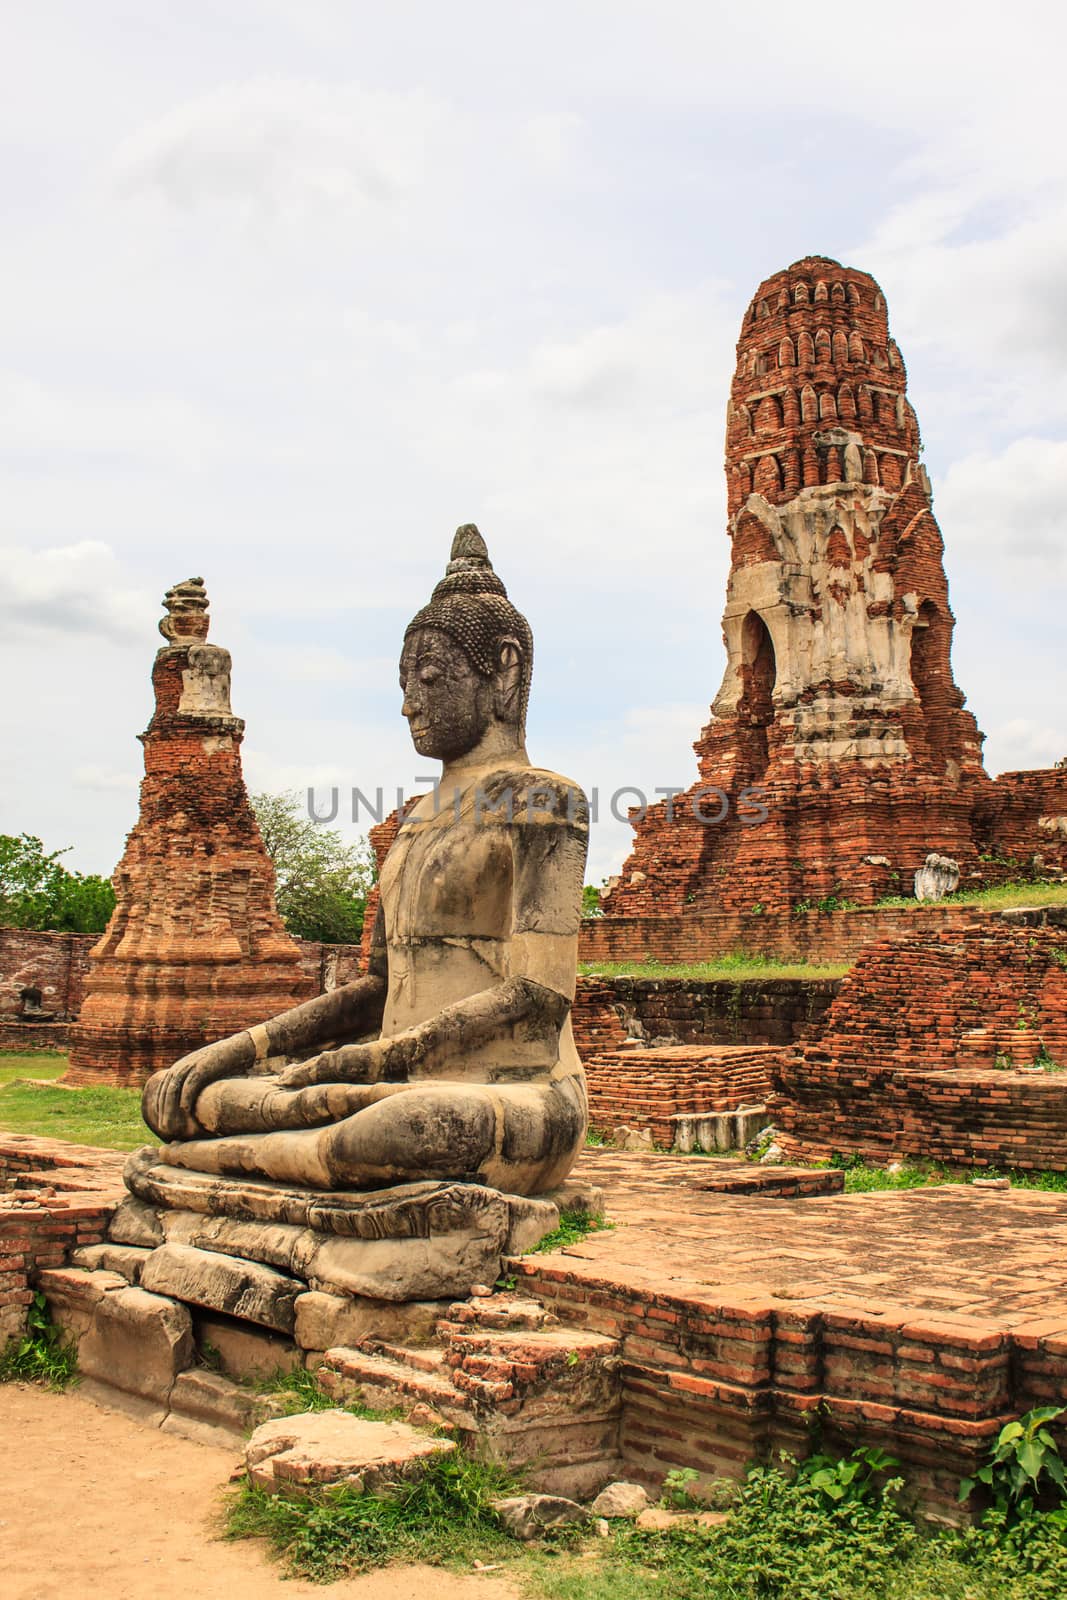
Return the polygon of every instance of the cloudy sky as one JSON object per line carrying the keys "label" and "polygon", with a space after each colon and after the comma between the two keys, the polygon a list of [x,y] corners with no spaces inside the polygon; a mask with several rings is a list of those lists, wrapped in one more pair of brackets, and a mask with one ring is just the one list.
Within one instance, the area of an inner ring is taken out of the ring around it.
{"label": "cloudy sky", "polygon": [[[884,287],[925,441],[957,620],[954,661],[994,773],[1067,755],[1063,662],[1067,481],[1067,145],[1061,128],[1066,21],[1054,4],[925,4],[876,9],[670,0],[542,0],[538,6],[306,0],[6,1],[0,106],[4,247],[0,263],[0,742],[0,831],[34,831],[81,869],[110,872],[133,820],[161,593],[177,579],[203,574],[212,600],[213,638],[234,652],[234,709],[247,720],[245,771],[253,788],[407,786],[422,769],[400,718],[395,665],[404,625],[442,571],[454,525],[476,520],[538,643],[529,743],[534,757],[600,789],[692,782],[695,739],[722,674],[720,619],[728,563],[721,437],[740,315],[761,278],[810,252],[872,271]],[[630,830],[608,818],[595,831],[589,875],[598,879],[621,862]]]}

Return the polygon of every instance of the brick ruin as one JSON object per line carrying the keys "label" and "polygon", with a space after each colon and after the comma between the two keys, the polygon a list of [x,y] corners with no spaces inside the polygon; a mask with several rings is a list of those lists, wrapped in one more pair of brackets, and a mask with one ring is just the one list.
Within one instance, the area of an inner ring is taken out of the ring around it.
{"label": "brick ruin", "polygon": [[[837,896],[864,906],[909,890],[913,874],[931,850],[954,858],[972,885],[988,878],[981,856],[1011,854],[1062,872],[1067,865],[1067,771],[1008,775],[993,784],[982,766],[982,737],[953,679],[950,658],[953,618],[916,415],[907,397],[905,364],[888,328],[885,299],[873,277],[812,256],[763,282],[744,317],[727,415],[726,464],[731,564],[723,626],[728,665],[709,721],[698,740],[699,782],[636,819],[634,851],[603,899],[609,919],[657,918],[662,926],[706,913],[774,913]],[[609,931],[587,930],[598,949]]]}
{"label": "brick ruin", "polygon": [[206,641],[209,623],[203,581],[195,578],[169,591],[160,630],[166,640],[152,666],[155,712],[142,739],[145,763],[138,819],[113,878],[117,902],[108,927],[92,951],[84,1001],[72,1033],[68,1083],[137,1085],[193,1048],[262,1021],[316,993],[316,983],[304,972],[299,947],[285,930],[274,904],[274,874],[243,781],[240,752],[245,723],[230,710],[230,653]]}
{"label": "brick ruin", "polygon": [[817,1037],[776,1063],[772,1115],[786,1149],[809,1160],[858,1153],[877,1162],[909,1157],[937,1160],[956,1165],[1067,1171],[1067,907],[1054,907],[989,915],[951,932],[921,932],[894,944],[871,944],[845,979]]}

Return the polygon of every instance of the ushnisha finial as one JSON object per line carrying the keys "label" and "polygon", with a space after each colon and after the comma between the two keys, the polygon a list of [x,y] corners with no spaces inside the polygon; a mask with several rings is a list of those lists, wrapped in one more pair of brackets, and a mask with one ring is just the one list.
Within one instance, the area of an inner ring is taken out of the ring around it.
{"label": "ushnisha finial", "polygon": [[207,638],[210,622],[208,615],[209,602],[203,578],[194,577],[176,584],[166,592],[163,601],[167,614],[158,624],[160,633],[171,644],[199,642]]}

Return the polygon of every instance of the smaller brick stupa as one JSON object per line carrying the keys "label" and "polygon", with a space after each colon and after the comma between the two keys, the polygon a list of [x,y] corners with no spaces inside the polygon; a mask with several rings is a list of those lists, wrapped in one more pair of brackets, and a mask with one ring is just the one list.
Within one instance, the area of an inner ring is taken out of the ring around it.
{"label": "smaller brick stupa", "polygon": [[245,787],[239,753],[245,724],[230,711],[230,652],[208,642],[208,599],[201,578],[192,578],[170,589],[164,599],[167,614],[159,625],[167,644],[156,655],[152,676],[156,709],[142,740],[146,755],[139,816],[113,878],[117,903],[107,929],[93,950],[84,1003],[73,1031],[67,1083],[137,1085],[190,1050],[260,1022],[314,995],[317,986],[302,968],[299,946],[286,932],[274,904],[274,874]]}

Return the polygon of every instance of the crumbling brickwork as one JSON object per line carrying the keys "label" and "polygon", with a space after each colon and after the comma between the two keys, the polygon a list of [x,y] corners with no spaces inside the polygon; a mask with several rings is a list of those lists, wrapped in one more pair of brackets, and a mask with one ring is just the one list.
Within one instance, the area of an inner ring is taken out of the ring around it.
{"label": "crumbling brickwork", "polygon": [[207,600],[200,580],[192,580],[167,595],[168,614],[160,626],[168,642],[157,654],[152,675],[156,709],[143,739],[145,758],[139,817],[113,878],[117,902],[107,930],[93,949],[86,996],[73,1035],[68,1082],[138,1085],[191,1049],[264,1020],[316,993],[317,985],[304,974],[299,948],[283,927],[274,904],[274,875],[244,785],[240,756],[244,725],[229,708],[229,652],[207,642]]}
{"label": "crumbling brickwork", "polygon": [[[995,833],[996,808],[981,757],[982,738],[951,675],[950,646],[954,622],[915,412],[907,398],[904,362],[889,332],[885,300],[873,277],[815,256],[797,262],[762,283],[744,318],[727,416],[726,467],[732,561],[722,628],[728,664],[709,722],[698,739],[699,783],[635,819],[635,849],[604,901],[610,916],[676,919],[708,912],[772,912],[835,895],[863,905],[909,890],[913,874],[931,850],[957,859],[967,882],[982,878],[973,814],[984,803]],[[1004,801],[1033,850],[1040,842],[1036,819]]]}
{"label": "crumbling brickwork", "polygon": [[775,1123],[784,1131],[788,1147],[812,1157],[859,1152],[878,1160],[910,1155],[961,1164],[1067,1170],[1067,911],[1056,909],[1004,913],[949,932],[920,935],[904,942],[871,945],[844,980],[819,1037],[782,1062],[776,1073]]}
{"label": "crumbling brickwork", "polygon": [[585,1062],[591,1125],[606,1132],[621,1124],[637,1130],[649,1130],[656,1145],[669,1149],[674,1142],[673,1118],[681,1114],[727,1111],[763,1103],[771,1091],[773,1071],[789,1051],[773,1046],[728,1046],[688,1045],[650,1049],[626,1048],[606,1052]]}

